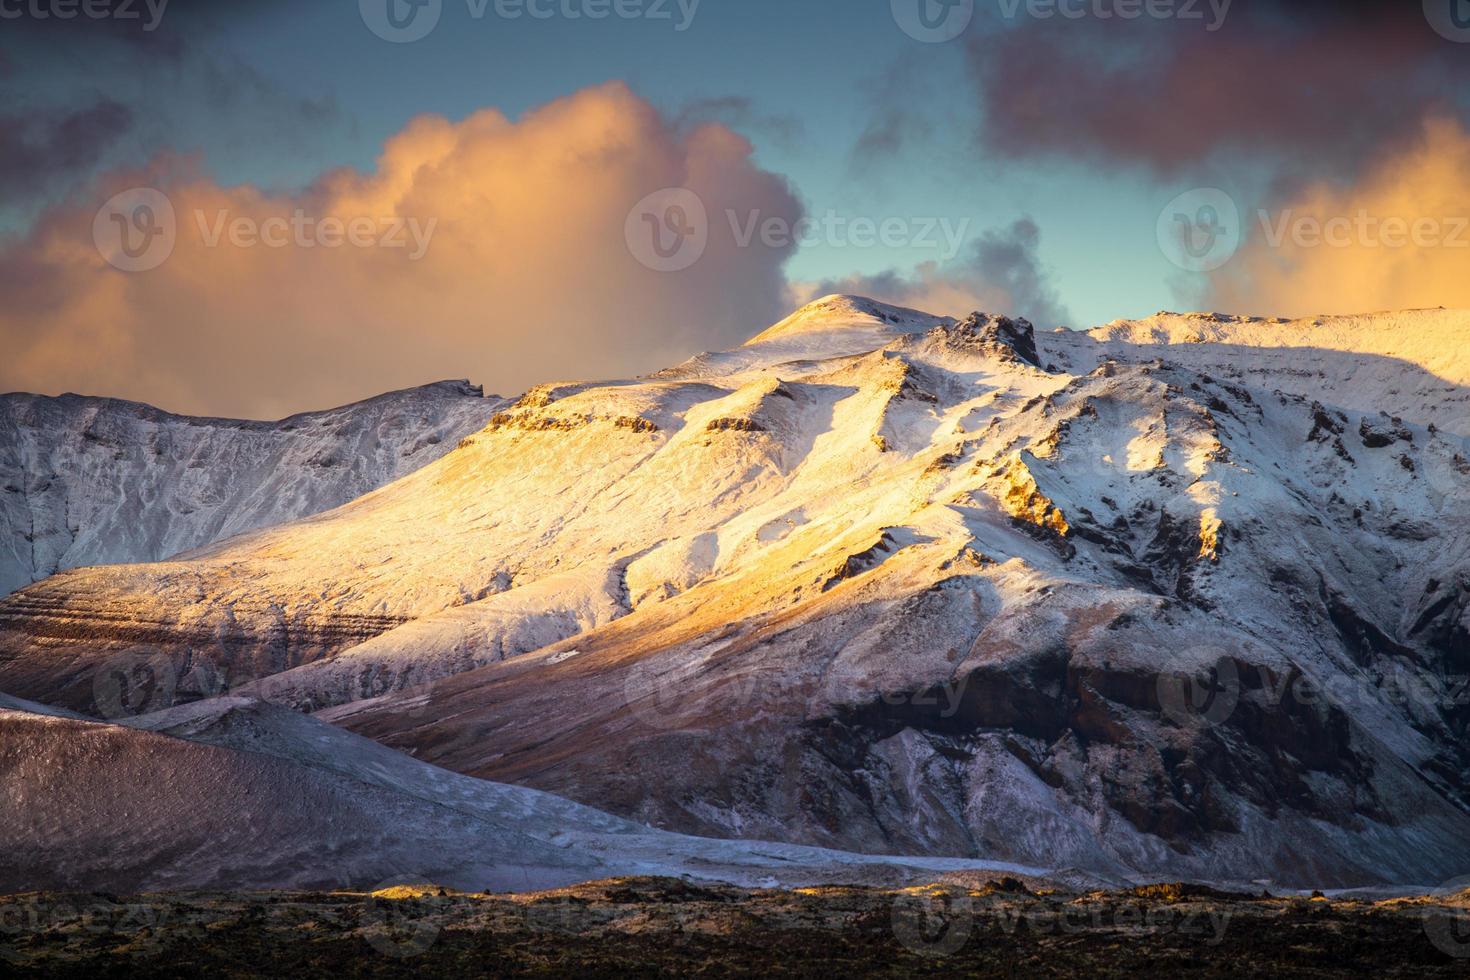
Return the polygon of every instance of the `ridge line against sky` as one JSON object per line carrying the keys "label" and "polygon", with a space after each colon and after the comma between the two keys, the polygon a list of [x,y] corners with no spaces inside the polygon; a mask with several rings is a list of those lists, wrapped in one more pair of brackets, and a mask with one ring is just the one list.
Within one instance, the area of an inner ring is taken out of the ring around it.
{"label": "ridge line against sky", "polygon": [[[13,355],[0,371],[0,388],[115,395],[200,414],[272,417],[455,375],[509,392],[552,377],[631,375],[741,341],[812,296],[840,290],[952,315],[980,307],[1078,327],[1175,307],[1286,315],[1470,304],[1470,234],[1458,225],[1470,201],[1470,52],[1415,5],[1233,2],[1197,20],[1161,0],[1172,16],[1121,18],[1127,0],[1045,7],[1029,0],[960,3],[963,27],[942,43],[916,29],[903,0],[846,5],[818,2],[624,3],[599,20],[595,0],[529,8],[439,0],[432,29],[407,44],[384,39],[373,0],[303,6],[270,0],[244,5],[172,0],[155,22],[24,16],[0,18],[0,179],[1,287],[0,338]],[[177,244],[157,269],[121,272],[94,245],[94,220],[112,195],[138,186],[162,191],[178,224]],[[692,267],[651,270],[625,228],[645,196],[669,187],[696,190],[708,239]],[[383,244],[391,229],[375,225],[366,247],[320,247],[320,227],[280,248],[261,245],[260,229],[295,217],[398,220],[404,249]],[[1176,252],[1170,222],[1216,206],[1234,207],[1216,265]],[[249,221],[255,237],[233,236],[234,219]]]}

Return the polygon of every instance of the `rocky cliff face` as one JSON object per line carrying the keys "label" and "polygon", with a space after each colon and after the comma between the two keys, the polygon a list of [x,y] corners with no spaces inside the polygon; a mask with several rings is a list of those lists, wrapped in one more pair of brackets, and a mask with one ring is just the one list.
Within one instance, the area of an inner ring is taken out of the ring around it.
{"label": "rocky cliff face", "polygon": [[235,689],[308,711],[458,772],[534,786],[675,830],[885,852],[964,856],[1125,876],[1198,877],[1311,885],[1438,881],[1469,870],[1470,772],[1462,676],[1470,673],[1470,371],[1457,353],[1470,317],[1443,311],[1293,323],[1172,314],[1083,333],[1036,334],[1025,322],[982,314],[958,321],[831,296],[749,342],[634,382],[544,386],[436,463],[344,508],[163,563],[67,573],[0,602],[0,690],[89,712]]}

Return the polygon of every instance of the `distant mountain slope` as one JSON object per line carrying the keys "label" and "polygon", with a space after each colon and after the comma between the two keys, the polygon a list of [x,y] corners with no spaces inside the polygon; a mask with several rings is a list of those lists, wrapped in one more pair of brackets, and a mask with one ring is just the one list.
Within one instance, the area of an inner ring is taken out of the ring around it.
{"label": "distant mountain slope", "polygon": [[1398,415],[1470,438],[1470,324],[1465,311],[1435,309],[1348,316],[1326,316],[1297,320],[1205,314],[1160,313],[1142,320],[1117,321],[1086,333],[1095,344],[1081,343],[1081,334],[1047,335],[1062,350],[1081,350],[1081,365],[1103,354],[1134,360],[1160,357],[1231,380],[1326,400],[1361,413]]}
{"label": "distant mountain slope", "polygon": [[0,811],[0,894],[37,890],[133,892],[200,889],[373,888],[390,879],[407,878],[466,890],[521,891],[601,878],[645,874],[677,875],[749,885],[928,880],[950,872],[1026,873],[1034,870],[980,862],[871,859],[808,848],[691,838],[658,831],[531,789],[493,784],[448,772],[290,711],[240,699],[221,699],[136,719],[126,728],[35,713],[0,702],[0,787],[8,801]]}
{"label": "distant mountain slope", "polygon": [[827,297],[749,343],[631,381],[542,385],[437,462],[335,511],[236,538],[168,562],[67,572],[0,601],[0,690],[93,713],[105,681],[143,656],[169,695],[192,698],[226,685],[331,719],[424,760],[479,777],[527,784],[668,829],[890,853],[946,854],[1130,875],[1276,880],[1309,887],[1387,882],[1430,884],[1470,869],[1470,712],[1457,679],[1470,673],[1470,458],[1455,340],[1470,335],[1470,313],[1435,311],[1297,324],[1177,314],[1086,333],[1036,334],[1025,321],[978,313],[957,322],[850,297]]}
{"label": "distant mountain slope", "polygon": [[333,410],[303,414],[273,423],[182,417],[132,402],[70,395],[52,398],[25,394],[0,395],[0,596],[64,569],[91,565],[155,561],[243,532],[313,514],[346,502],[439,458],[465,435],[482,427],[500,404],[466,382],[445,382],[389,394]]}

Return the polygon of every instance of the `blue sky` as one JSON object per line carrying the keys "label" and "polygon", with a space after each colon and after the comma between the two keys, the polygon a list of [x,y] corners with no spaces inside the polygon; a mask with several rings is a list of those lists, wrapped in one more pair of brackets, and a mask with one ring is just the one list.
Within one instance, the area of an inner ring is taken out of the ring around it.
{"label": "blue sky", "polygon": [[[456,120],[490,105],[512,116],[588,86],[619,78],[672,117],[690,108],[739,99],[743,108],[718,114],[755,143],[758,164],[789,179],[810,214],[967,220],[971,236],[1029,215],[1042,230],[1039,255],[1076,326],[1178,305],[1181,273],[1159,253],[1153,224],[1165,200],[1193,185],[1186,174],[1164,183],[1132,170],[1050,160],[1021,163],[990,157],[976,116],[964,45],[1006,25],[983,7],[964,37],[944,44],[921,43],[901,32],[885,0],[701,0],[685,31],[675,29],[685,14],[670,0],[669,19],[501,19],[492,2],[477,19],[468,0],[445,0],[439,23],[427,37],[409,44],[389,44],[367,29],[355,2],[262,3],[204,9],[175,0],[155,32],[160,42],[183,45],[185,58],[208,58],[239,94],[223,112],[190,72],[153,53],[78,46],[70,56],[58,55],[68,44],[58,24],[46,48],[11,54],[30,70],[19,86],[38,102],[69,102],[107,94],[141,108],[139,129],[104,159],[138,161],[162,147],[199,154],[220,182],[293,188],[338,165],[370,168],[383,142],[415,115],[432,111]],[[786,267],[793,280],[818,280],[904,268],[937,256],[934,249],[837,248],[817,245],[799,250]],[[866,162],[853,154],[880,103],[925,124],[921,141]],[[290,120],[298,101],[325,107],[320,117]]]}
{"label": "blue sky", "polygon": [[[290,174],[282,161],[238,161],[238,180],[275,170],[287,181],[309,175],[332,155],[366,166],[382,140],[418,112],[433,111],[457,118],[490,104],[513,115],[586,86],[620,78],[671,115],[692,104],[735,97],[749,102],[749,111],[731,122],[755,143],[760,164],[789,178],[811,213],[969,219],[971,234],[1030,215],[1043,230],[1040,255],[1077,326],[1150,313],[1181,301],[1171,282],[1182,274],[1160,254],[1155,238],[1155,216],[1169,197],[1194,185],[1185,180],[1161,185],[1139,174],[1055,161],[1017,165],[988,158],[974,114],[961,39],[943,44],[920,43],[899,31],[886,0],[833,3],[813,0],[702,0],[688,30],[677,32],[672,21],[473,18],[464,0],[446,3],[441,21],[429,36],[412,44],[387,45],[331,4],[289,18],[299,26],[282,42],[275,17],[259,17],[254,30],[229,38],[243,60],[268,50],[270,70],[284,87],[333,94],[355,125]],[[817,246],[798,252],[787,267],[792,279],[807,280],[870,274],[934,258],[932,250],[840,249]],[[862,169],[852,157],[879,98],[890,98],[933,124],[921,143]],[[1002,26],[982,14],[969,33]],[[888,90],[894,75],[902,77],[901,91]]]}

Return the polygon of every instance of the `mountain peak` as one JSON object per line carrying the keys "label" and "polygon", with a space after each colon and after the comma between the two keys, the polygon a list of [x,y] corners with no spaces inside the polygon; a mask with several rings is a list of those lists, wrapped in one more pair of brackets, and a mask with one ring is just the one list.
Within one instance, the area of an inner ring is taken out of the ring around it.
{"label": "mountain peak", "polygon": [[877,330],[894,334],[920,332],[944,323],[954,323],[953,319],[885,303],[858,295],[832,294],[809,303],[747,342],[746,346],[801,336],[838,331]]}
{"label": "mountain peak", "polygon": [[975,311],[950,329],[953,333],[973,336],[987,344],[1013,352],[1015,356],[1035,366],[1040,366],[1040,357],[1036,346],[1034,325],[1023,318],[1014,318]]}

